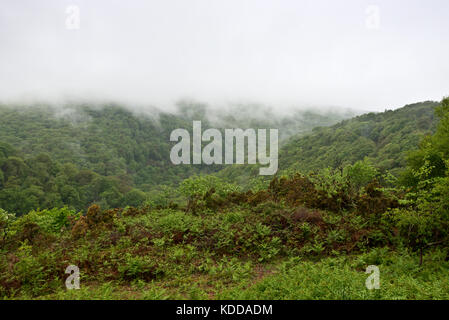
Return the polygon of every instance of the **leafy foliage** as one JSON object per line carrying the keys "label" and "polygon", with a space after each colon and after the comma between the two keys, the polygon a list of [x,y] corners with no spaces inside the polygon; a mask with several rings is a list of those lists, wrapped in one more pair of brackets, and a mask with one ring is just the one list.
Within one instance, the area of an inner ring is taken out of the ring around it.
{"label": "leafy foliage", "polygon": [[[436,111],[440,120],[433,135],[422,138],[418,151],[406,152],[420,132],[408,127],[400,118],[416,121],[418,116],[427,119],[420,128],[424,131],[432,126],[432,103],[419,104],[378,115],[369,114],[327,129],[318,129],[308,137],[300,138],[302,148],[312,141],[321,143],[321,147],[312,147],[309,156],[318,150],[321,155],[309,172],[302,172],[294,165],[268,182],[261,180],[250,181],[251,188],[244,188],[214,175],[191,175],[176,186],[159,186],[146,193],[130,183],[124,188],[119,175],[104,175],[92,169],[79,169],[75,164],[61,163],[44,154],[32,158],[22,157],[20,152],[5,143],[0,148],[1,182],[0,237],[0,296],[7,298],[78,298],[205,299],[209,298],[230,299],[447,299],[449,285],[447,274],[449,267],[449,153],[444,143],[449,141],[449,99],[444,99]],[[76,292],[64,291],[63,282],[65,266],[76,264],[82,273],[82,289]],[[381,290],[370,291],[365,288],[366,266],[375,264],[381,268]],[[314,168],[331,160],[330,155],[342,156],[350,146],[361,149],[360,139],[372,139],[369,148],[352,153],[347,162]],[[63,207],[67,200],[90,206],[78,212],[75,205]],[[33,208],[27,213],[16,217],[14,204],[23,210]],[[401,175],[402,159],[408,152],[408,165]],[[386,147],[390,138],[402,145],[398,148]],[[51,209],[37,209],[42,203],[57,204]],[[341,150],[333,153],[337,141],[342,141]],[[194,109],[196,116],[204,115],[204,108]],[[329,133],[338,133],[336,141],[329,138]],[[367,124],[371,129],[360,135]],[[182,108],[186,118],[191,113]]]}
{"label": "leafy foliage", "polygon": [[389,110],[382,113],[371,113],[359,116],[349,120],[345,120],[329,128],[324,127],[314,129],[312,134],[297,138],[292,138],[282,149],[280,153],[280,168],[292,168],[304,172],[327,167],[341,167],[363,160],[367,157],[381,170],[391,170],[395,172],[406,166],[406,156],[408,151],[415,149],[422,135],[434,132],[436,124],[436,120],[434,116],[434,109],[438,104],[434,102],[426,102],[406,106],[393,111]]}
{"label": "leafy foliage", "polygon": [[[191,132],[193,120],[201,120],[205,130],[209,127],[221,128],[242,126],[280,128],[281,136],[285,138],[301,128],[303,132],[310,130],[316,125],[331,125],[351,114],[320,115],[309,111],[297,112],[293,118],[276,116],[263,106],[254,106],[246,108],[259,111],[245,114],[246,123],[236,119],[237,109],[217,112],[209,118],[210,108],[197,102],[180,101],[177,112],[170,113],[157,110],[145,113],[128,111],[125,107],[113,104],[94,106],[79,104],[70,104],[58,107],[45,105],[23,106],[0,106],[0,207],[20,215],[35,209],[47,209],[66,206],[79,210],[84,210],[94,203],[111,208],[130,205],[138,206],[149,200],[149,194],[157,193],[162,186],[175,187],[189,176],[214,173],[223,167],[218,165],[176,166],[172,164],[169,157],[171,148],[170,133],[176,128],[185,128]],[[252,115],[265,113],[271,116],[257,118]]]}

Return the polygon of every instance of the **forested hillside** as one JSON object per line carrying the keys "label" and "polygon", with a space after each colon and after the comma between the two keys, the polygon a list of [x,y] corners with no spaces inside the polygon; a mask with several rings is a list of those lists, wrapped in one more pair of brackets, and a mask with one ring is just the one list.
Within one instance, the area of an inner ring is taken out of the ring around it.
{"label": "forested hillside", "polygon": [[342,167],[367,157],[382,170],[388,169],[397,174],[404,167],[407,152],[415,147],[422,136],[435,130],[434,108],[438,103],[427,102],[411,105],[392,111],[367,114],[326,127],[348,116],[349,112],[328,114],[309,111],[297,111],[287,116],[277,116],[268,108],[256,105],[238,106],[225,110],[212,112],[205,104],[184,101],[179,103],[177,112],[169,113],[156,110],[144,113],[132,112],[119,105],[88,106],[80,104],[61,107],[44,105],[27,107],[23,106],[0,106],[0,207],[19,214],[25,213],[33,209],[67,206],[80,210],[96,202],[106,208],[142,204],[154,193],[171,192],[181,181],[195,174],[217,173],[219,177],[247,188],[260,181],[257,166],[210,166],[206,165],[176,166],[170,162],[169,155],[172,144],[169,140],[170,132],[177,128],[191,129],[193,120],[201,120],[204,128],[212,127],[221,128],[279,128],[281,140],[279,171],[297,171],[302,172],[329,167]]}
{"label": "forested hillside", "polygon": [[[173,129],[183,128],[191,131],[193,120],[201,120],[203,127],[228,128],[242,127],[263,128],[280,128],[280,138],[286,138],[294,132],[307,132],[317,125],[331,125],[348,116],[349,112],[324,114],[308,111],[295,111],[293,116],[275,116],[269,108],[255,105],[233,107],[216,112],[205,105],[197,102],[181,101],[174,112],[165,112],[155,109],[138,112],[119,105],[95,105],[75,104],[59,106],[49,105],[7,105],[0,106],[0,207],[18,214],[23,214],[33,209],[59,207],[66,205],[77,210],[85,209],[95,202],[106,208],[142,204],[148,197],[148,192],[160,189],[160,185],[175,186],[184,179],[194,174],[206,174],[221,170],[220,166],[197,165],[193,166],[175,166],[169,161],[170,150],[173,144],[169,138]],[[239,117],[240,112],[244,117]]]}
{"label": "forested hillside", "polygon": [[[124,208],[105,209],[96,204],[81,212],[68,208],[54,208],[47,210],[34,210],[20,217],[15,213],[0,208],[0,297],[11,299],[268,299],[449,299],[449,148],[449,99],[445,99],[433,111],[433,104],[422,104],[379,115],[365,115],[328,130],[335,131],[350,124],[355,128],[371,119],[382,118],[396,130],[386,131],[393,137],[400,137],[400,124],[405,125],[408,121],[390,120],[389,114],[414,120],[413,112],[420,110],[431,118],[434,111],[437,117],[435,133],[423,136],[406,158],[407,162],[399,179],[367,159],[335,168],[323,168],[307,174],[289,172],[273,177],[268,185],[246,190],[239,185],[227,183],[214,175],[192,176],[182,181],[178,187],[166,191],[166,199],[150,197],[150,201],[136,208],[123,201]],[[7,184],[19,178],[25,169],[32,168],[33,175],[23,176],[25,183],[37,183],[35,175],[43,181],[70,171],[52,166],[48,158],[40,157],[23,165],[12,149],[4,146],[2,150]],[[64,285],[65,267],[75,264],[81,275],[81,290],[67,290]],[[375,291],[366,286],[366,269],[370,265],[380,269],[380,283]],[[380,132],[376,136],[371,131],[364,136],[375,137],[380,146],[388,136]],[[175,203],[169,199],[176,191],[183,200]],[[427,131],[417,127],[411,134]],[[83,181],[84,173],[73,178]],[[359,132],[352,139],[356,142]]]}
{"label": "forested hillside", "polygon": [[439,104],[435,102],[423,102],[410,105],[394,110],[390,110],[380,113],[368,113],[339,123],[329,128],[315,128],[312,134],[292,139],[283,147],[280,156],[280,167],[284,169],[289,168],[302,171],[308,171],[328,167],[338,168],[368,157],[380,170],[389,170],[396,172],[405,167],[407,153],[415,148],[422,137],[435,131],[437,121],[434,115],[434,108]]}
{"label": "forested hillside", "polygon": [[[353,164],[358,161],[365,160],[369,161],[382,171],[388,171],[397,176],[405,167],[408,153],[415,148],[422,137],[435,131],[437,120],[434,114],[434,110],[438,103],[429,101],[410,105],[394,110],[376,113],[369,113],[345,120],[329,127],[315,127],[311,133],[293,136],[284,143],[279,152],[279,171],[285,173],[301,172],[306,173],[325,168],[342,168],[347,165]],[[228,181],[251,187],[258,184],[264,180],[266,185],[269,179],[262,177],[258,177],[258,165],[248,166],[230,166],[217,173],[219,177]]]}

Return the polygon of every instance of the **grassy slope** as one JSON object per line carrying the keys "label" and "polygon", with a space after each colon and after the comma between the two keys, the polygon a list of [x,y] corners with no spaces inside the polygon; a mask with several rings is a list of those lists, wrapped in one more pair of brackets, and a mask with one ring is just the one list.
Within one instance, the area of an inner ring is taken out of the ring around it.
{"label": "grassy slope", "polygon": [[[93,207],[75,223],[64,224],[63,216],[71,213],[66,211],[36,212],[20,218],[13,223],[6,242],[0,244],[0,297],[14,299],[212,299],[438,299],[449,298],[449,263],[445,258],[448,251],[441,248],[425,250],[424,265],[420,267],[418,255],[403,248],[401,237],[394,232],[391,223],[383,217],[358,207],[353,211],[307,209],[254,196],[237,205],[228,201],[218,208],[207,204],[194,213],[179,209],[124,209],[102,211]],[[68,291],[64,288],[65,268],[72,264],[79,266],[81,274],[81,291]],[[367,265],[378,265],[381,273],[381,290],[369,291],[365,287]]]}
{"label": "grassy slope", "polygon": [[[162,280],[150,282],[138,281],[127,285],[110,282],[95,284],[82,285],[80,290],[68,291],[62,288],[52,294],[42,296],[38,299],[208,299],[236,299],[240,300],[275,299],[325,300],[354,299],[385,299],[389,300],[404,299],[408,300],[449,299],[449,263],[444,261],[443,255],[438,251],[425,255],[425,266],[420,268],[417,264],[418,257],[404,252],[391,252],[384,250],[353,256],[327,258],[317,262],[295,258],[274,263],[270,265],[262,265],[255,267],[253,271],[243,276],[236,274],[234,269],[220,275],[200,275],[180,276],[172,281]],[[380,269],[380,290],[368,290],[364,284],[368,276],[363,269],[367,264],[376,263]]]}

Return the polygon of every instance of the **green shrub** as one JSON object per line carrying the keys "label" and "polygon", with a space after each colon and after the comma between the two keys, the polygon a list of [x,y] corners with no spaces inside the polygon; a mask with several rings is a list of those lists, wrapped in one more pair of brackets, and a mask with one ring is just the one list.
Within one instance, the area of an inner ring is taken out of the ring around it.
{"label": "green shrub", "polygon": [[23,233],[28,226],[32,225],[36,225],[42,232],[56,235],[61,233],[63,229],[70,227],[71,222],[70,218],[75,219],[80,216],[80,213],[77,214],[75,211],[71,210],[66,207],[62,208],[58,208],[42,210],[34,210],[23,216],[15,220],[12,226],[14,233]]}

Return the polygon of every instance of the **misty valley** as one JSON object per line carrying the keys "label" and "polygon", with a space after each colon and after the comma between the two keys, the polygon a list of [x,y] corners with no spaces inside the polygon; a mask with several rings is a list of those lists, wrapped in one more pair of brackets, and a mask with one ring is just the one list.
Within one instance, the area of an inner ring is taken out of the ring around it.
{"label": "misty valley", "polygon": [[[405,311],[432,310],[443,304],[424,304],[420,300],[449,300],[449,0],[409,1],[313,0],[151,0],[111,1],[1,0],[0,5],[0,309],[11,307],[11,314],[45,308],[43,314],[63,314],[75,309],[94,317],[84,300],[114,300],[98,308],[99,314],[135,311],[141,305],[150,317],[160,312],[162,317],[219,318],[225,317],[288,318],[292,313],[302,317],[307,306],[315,318],[327,311],[347,317],[377,310],[392,314],[370,303],[358,314],[356,300],[383,300],[382,304]],[[390,303],[384,300],[408,300],[404,303]],[[33,300],[51,300],[44,304]]]}
{"label": "misty valley", "polygon": [[[117,104],[96,105],[72,104],[63,106],[41,105],[26,107],[1,105],[0,113],[0,295],[7,298],[80,299],[365,299],[446,299],[448,292],[448,178],[447,174],[449,105],[447,98],[441,102],[422,102],[383,112],[356,115],[336,114],[331,117],[309,110],[292,111],[295,116],[246,117],[246,126],[230,115],[200,103],[180,102],[174,112],[153,111],[145,114]],[[260,165],[255,161],[256,134],[268,128],[279,128],[279,146],[269,148],[280,168],[275,175],[260,175]],[[223,150],[210,151],[215,147],[226,145],[226,137],[220,134],[231,127],[244,129],[227,131],[236,143],[229,149],[239,164],[226,165],[219,161],[208,161],[198,149],[209,152],[211,159]],[[174,151],[186,162],[194,165],[175,164],[170,156]],[[380,279],[380,285],[364,286],[368,279]],[[271,110],[258,107],[259,112],[270,114]],[[294,131],[308,122],[307,130]],[[378,274],[366,274],[366,270],[378,270]]]}

